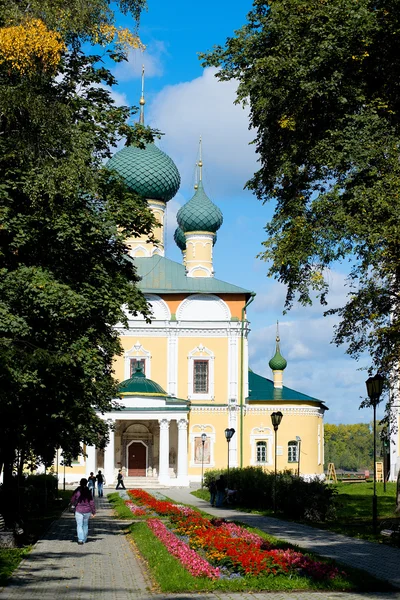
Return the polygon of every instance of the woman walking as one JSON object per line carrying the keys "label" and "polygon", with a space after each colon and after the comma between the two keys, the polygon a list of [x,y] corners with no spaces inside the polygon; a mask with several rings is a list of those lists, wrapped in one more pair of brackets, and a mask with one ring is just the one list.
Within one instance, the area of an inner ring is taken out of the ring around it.
{"label": "woman walking", "polygon": [[87,485],[88,481],[85,477],[80,480],[80,486],[75,491],[71,499],[71,505],[75,507],[75,516],[77,527],[78,544],[82,545],[87,541],[88,533],[88,527],[90,515],[95,515],[95,505],[92,494]]}

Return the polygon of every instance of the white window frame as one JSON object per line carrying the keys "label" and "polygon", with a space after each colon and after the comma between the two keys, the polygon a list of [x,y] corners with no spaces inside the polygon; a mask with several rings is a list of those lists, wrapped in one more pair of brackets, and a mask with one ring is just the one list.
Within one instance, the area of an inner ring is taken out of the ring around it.
{"label": "white window frame", "polygon": [[[267,441],[263,440],[258,440],[256,443],[256,464],[260,465],[264,465],[267,464],[268,450],[268,445]],[[265,460],[259,460],[258,455],[259,454],[258,449],[262,447],[262,448],[265,448]]]}
{"label": "white window frame", "polygon": [[[188,400],[214,400],[214,368],[215,358],[212,351],[200,344],[200,345],[189,352],[188,359]],[[208,361],[208,393],[194,393],[194,361],[196,360]]]}
{"label": "white window frame", "polygon": [[[269,467],[273,465],[273,457],[272,453],[273,445],[273,433],[272,429],[268,427],[261,426],[259,427],[255,427],[251,430],[250,437],[250,466],[267,466]],[[266,442],[266,462],[262,463],[257,462],[257,442]]]}
{"label": "white window frame", "polygon": [[145,372],[146,378],[151,379],[151,355],[150,351],[145,350],[139,340],[132,346],[132,348],[124,353],[124,380],[130,379],[130,363],[131,359],[141,360],[145,360]]}
{"label": "white window frame", "polygon": [[[299,455],[299,442],[295,440],[290,440],[288,443],[287,462],[290,464],[296,464],[298,463]],[[294,459],[291,458],[291,453],[294,452]]]}

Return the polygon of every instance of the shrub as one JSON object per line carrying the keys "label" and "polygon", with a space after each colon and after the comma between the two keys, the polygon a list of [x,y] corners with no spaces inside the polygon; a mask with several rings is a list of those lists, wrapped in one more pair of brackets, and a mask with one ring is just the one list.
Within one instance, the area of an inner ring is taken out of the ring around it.
{"label": "shrub", "polygon": [[[276,486],[277,511],[289,519],[316,521],[322,521],[334,517],[335,511],[335,505],[334,498],[336,493],[335,489],[316,478],[310,481],[306,481],[289,471],[285,471],[277,473]],[[232,468],[229,473],[229,487],[238,491],[239,501],[242,506],[250,509],[269,510],[273,508],[275,478],[274,473],[264,471],[262,467]],[[205,486],[208,487],[212,477],[217,477],[222,473],[227,477],[227,471],[210,471],[206,472],[204,478]]]}

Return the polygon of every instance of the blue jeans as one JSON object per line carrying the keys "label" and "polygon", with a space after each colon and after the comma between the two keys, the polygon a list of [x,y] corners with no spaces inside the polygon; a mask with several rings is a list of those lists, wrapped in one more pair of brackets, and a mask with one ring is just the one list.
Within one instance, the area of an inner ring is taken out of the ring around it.
{"label": "blue jeans", "polygon": [[218,489],[216,497],[216,507],[220,507],[222,506],[225,495],[225,491],[219,491]]}
{"label": "blue jeans", "polygon": [[88,526],[91,513],[80,513],[76,511],[75,513],[75,517],[77,525],[77,531],[78,541],[83,542],[87,542],[88,532]]}
{"label": "blue jeans", "polygon": [[98,496],[101,497],[103,496],[103,483],[99,483],[97,484],[98,492]]}

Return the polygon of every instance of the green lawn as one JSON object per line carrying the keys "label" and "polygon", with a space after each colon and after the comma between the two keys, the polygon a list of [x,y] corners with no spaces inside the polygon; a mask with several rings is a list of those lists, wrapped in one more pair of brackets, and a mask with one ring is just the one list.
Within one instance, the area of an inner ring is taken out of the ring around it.
{"label": "green lawn", "polygon": [[[372,541],[382,541],[380,534],[374,535],[372,525],[372,506],[373,482],[357,482],[355,483],[340,483],[333,485],[337,491],[336,501],[336,518],[332,521],[313,523],[308,523],[317,527],[330,530],[354,537],[358,537]],[[400,523],[400,515],[396,515],[395,511],[396,483],[388,482],[385,493],[383,483],[376,483],[378,514],[378,531],[386,526],[386,520],[394,521]],[[205,500],[209,500],[209,491],[204,488],[191,493],[194,495]],[[272,510],[262,514],[273,516]],[[240,510],[246,510],[246,507],[240,507]]]}

